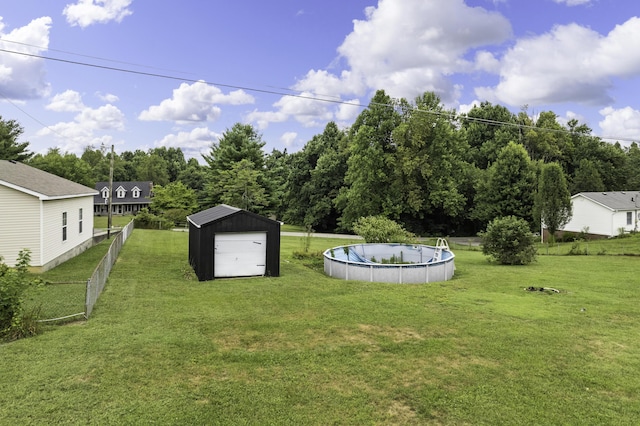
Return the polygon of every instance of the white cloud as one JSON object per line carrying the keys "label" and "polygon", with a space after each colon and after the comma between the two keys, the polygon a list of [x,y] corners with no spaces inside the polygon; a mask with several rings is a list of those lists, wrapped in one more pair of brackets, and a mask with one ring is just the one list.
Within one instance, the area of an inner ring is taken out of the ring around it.
{"label": "white cloud", "polygon": [[281,142],[288,148],[294,145],[296,139],[298,135],[296,132],[285,132],[280,138]]}
{"label": "white cloud", "polygon": [[51,101],[46,107],[46,109],[58,112],[76,112],[81,111],[86,108],[82,101],[81,95],[77,92],[72,90],[68,90],[64,92],[55,95]]}
{"label": "white cloud", "polygon": [[216,104],[240,105],[254,103],[254,98],[242,90],[236,90],[225,96],[219,88],[202,82],[198,82],[191,85],[183,82],[178,89],[173,90],[172,98],[163,100],[159,105],[152,106],[139,115],[139,120],[150,121],[164,121],[193,122],[214,121],[221,115],[221,110]]}
{"label": "white cloud", "polygon": [[592,3],[592,0],[553,0],[557,3],[562,4],[566,4],[567,6],[571,6],[586,5]]}
{"label": "white cloud", "polygon": [[25,26],[5,33],[5,26],[0,16],[0,38],[12,41],[10,42],[0,41],[0,48],[15,52],[15,54],[7,53],[0,55],[0,90],[7,98],[19,100],[35,99],[47,96],[50,90],[50,86],[46,79],[45,64],[43,59],[25,56],[20,54],[40,55],[48,49],[49,41],[49,33],[52,21],[50,17],[43,17],[35,19]]}
{"label": "white cloud", "polygon": [[444,101],[448,101],[451,85],[447,76],[453,73],[466,70],[470,66],[463,57],[471,49],[492,44],[501,43],[511,35],[511,25],[502,15],[477,7],[468,7],[463,0],[436,0],[427,2],[422,0],[380,0],[377,7],[366,8],[367,20],[354,20],[354,31],[347,36],[337,51],[348,61],[352,72],[361,77],[367,86],[374,89],[383,88],[392,96],[410,99],[426,91],[433,91],[441,95]]}
{"label": "white cloud", "polygon": [[74,4],[69,4],[64,8],[63,13],[66,17],[68,23],[73,26],[78,26],[84,28],[97,23],[106,23],[112,21],[120,22],[127,16],[133,13],[129,8],[133,0],[79,0]]}
{"label": "white cloud", "polygon": [[[346,69],[333,73],[326,70],[311,70],[292,88],[314,97],[338,100],[353,96],[360,97],[373,93],[376,89],[383,89],[391,96],[412,99],[426,91],[435,91],[444,102],[455,103],[459,94],[459,88],[448,79],[453,73],[474,71],[474,66],[464,56],[477,47],[502,43],[511,35],[511,24],[500,14],[478,7],[468,7],[463,0],[379,0],[377,7],[370,7],[365,10],[366,17],[362,20],[354,20],[352,31],[338,48],[339,58],[333,64],[345,63]],[[341,120],[347,118],[347,112],[356,110],[343,105],[338,106],[316,102],[312,106],[303,100],[284,97],[274,104],[275,111],[267,112],[256,111],[249,116],[249,120],[256,121],[263,129],[271,122],[281,122],[293,118],[307,126],[323,125],[328,120]],[[479,67],[495,69],[495,61],[486,54],[480,56]]]}
{"label": "white cloud", "polygon": [[477,70],[495,74],[499,73],[500,69],[500,61],[495,57],[493,53],[486,51],[480,51],[476,53],[475,60],[475,67]]}
{"label": "white cloud", "polygon": [[359,100],[357,99],[353,99],[348,101],[347,101],[339,106],[337,111],[335,115],[336,120],[343,122],[353,122],[360,112],[362,112],[363,108]]}
{"label": "white cloud", "polygon": [[500,72],[500,83],[494,87],[476,88],[476,96],[489,100],[494,99],[512,106],[549,104],[567,102],[602,105],[611,101],[609,92],[613,86],[612,79],[616,77],[640,76],[640,50],[636,48],[640,40],[640,18],[633,17],[604,36],[591,29],[575,24],[556,26],[549,33],[519,40],[502,58]]}
{"label": "white cloud", "polygon": [[466,114],[471,111],[474,107],[479,107],[482,103],[478,100],[474,100],[469,104],[460,104],[458,107],[458,112],[461,114]]}
{"label": "white cloud", "polygon": [[[349,96],[361,97],[383,88],[392,97],[404,97],[410,100],[427,91],[433,91],[440,95],[444,102],[455,103],[460,93],[460,87],[450,83],[449,76],[455,72],[474,72],[474,65],[463,58],[466,54],[477,47],[504,42],[511,34],[511,25],[502,15],[477,7],[469,7],[461,0],[380,0],[377,7],[370,7],[365,10],[366,17],[362,20],[353,20],[353,30],[338,48],[339,59],[347,65],[347,69],[334,73],[324,70],[311,70],[292,87],[306,96],[338,102]],[[276,110],[267,112],[255,111],[246,118],[264,128],[270,123],[294,119],[307,127],[323,125],[330,120],[340,121],[355,118],[360,109],[347,105],[338,105],[291,97],[284,97],[272,105]],[[478,66],[496,71],[496,60],[486,53],[481,56]]]}
{"label": "white cloud", "polygon": [[176,134],[169,134],[159,141],[154,142],[155,147],[180,148],[187,158],[192,158],[201,159],[202,154],[208,154],[211,148],[212,144],[220,139],[221,135],[210,130],[206,127],[199,127],[188,132],[184,131]]}
{"label": "white cloud", "polygon": [[99,99],[105,102],[110,103],[115,103],[119,101],[119,97],[113,94],[103,94],[97,91],[96,95]]}
{"label": "white cloud", "polygon": [[109,104],[94,108],[85,106],[79,94],[73,91],[69,90],[55,96],[46,108],[58,112],[77,112],[72,121],[58,123],[40,130],[36,136],[54,135],[62,151],[81,154],[87,145],[99,146],[103,144],[111,144],[113,139],[112,132],[125,130],[125,121],[124,114],[116,107]]}
{"label": "white cloud", "polygon": [[626,107],[621,109],[615,109],[611,107],[607,107],[599,111],[604,118],[599,124],[605,138],[609,139],[622,139],[640,141],[640,111],[630,107]]}

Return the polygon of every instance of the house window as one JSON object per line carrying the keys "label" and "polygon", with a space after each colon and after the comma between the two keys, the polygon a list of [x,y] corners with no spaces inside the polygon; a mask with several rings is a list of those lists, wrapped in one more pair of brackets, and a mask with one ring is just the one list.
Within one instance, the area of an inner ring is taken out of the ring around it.
{"label": "house window", "polygon": [[67,240],[67,212],[63,212],[62,215],[62,240],[65,241]]}
{"label": "house window", "polygon": [[116,196],[118,197],[116,198],[125,198],[126,192],[126,190],[122,187],[118,187]]}
{"label": "house window", "polygon": [[79,233],[82,234],[83,230],[83,210],[81,207],[79,210]]}
{"label": "house window", "polygon": [[141,192],[139,188],[135,187],[132,190],[132,194],[133,198],[139,198],[140,196],[140,192]]}
{"label": "house window", "polygon": [[109,196],[109,191],[107,187],[103,188],[101,192],[102,192],[102,197],[103,199],[107,199]]}
{"label": "house window", "polygon": [[627,225],[632,225],[633,215],[632,217],[632,212],[627,212]]}

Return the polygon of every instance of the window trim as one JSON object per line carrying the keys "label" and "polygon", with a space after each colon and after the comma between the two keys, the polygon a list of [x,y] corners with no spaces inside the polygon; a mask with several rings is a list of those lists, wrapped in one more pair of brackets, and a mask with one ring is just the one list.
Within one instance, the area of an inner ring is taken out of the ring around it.
{"label": "window trim", "polygon": [[65,212],[62,212],[62,240],[64,243],[67,239],[67,228],[68,218],[66,210]]}

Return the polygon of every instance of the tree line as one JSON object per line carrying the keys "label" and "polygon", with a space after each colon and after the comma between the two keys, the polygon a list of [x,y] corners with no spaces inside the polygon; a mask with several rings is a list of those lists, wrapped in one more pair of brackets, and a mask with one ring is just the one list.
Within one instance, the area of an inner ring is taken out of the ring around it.
{"label": "tree line", "polygon": [[[225,131],[219,141],[211,145],[201,164],[195,159],[186,160],[180,148],[157,148],[122,152],[114,155],[113,180],[118,181],[152,181],[154,185],[153,213],[161,215],[171,210],[174,216],[188,214],[222,203],[229,204],[321,232],[350,232],[360,217],[380,216],[395,220],[411,232],[422,235],[475,235],[495,218],[513,216],[524,219],[534,231],[539,229],[541,219],[552,227],[566,219],[568,197],[572,194],[588,191],[640,191],[640,149],[635,142],[625,149],[618,143],[610,143],[592,135],[592,129],[574,119],[562,125],[553,111],[545,111],[532,117],[525,107],[516,115],[503,106],[484,102],[463,115],[447,109],[436,94],[427,92],[412,101],[393,98],[380,89],[350,127],[343,129],[331,121],[299,151],[292,153],[275,149],[266,154],[262,135],[251,125],[238,123]],[[16,160],[91,187],[97,182],[108,180],[111,152],[105,147],[86,147],[81,157],[52,148],[45,155],[28,152],[29,143],[19,141],[23,128],[15,121],[0,118],[0,159]]]}

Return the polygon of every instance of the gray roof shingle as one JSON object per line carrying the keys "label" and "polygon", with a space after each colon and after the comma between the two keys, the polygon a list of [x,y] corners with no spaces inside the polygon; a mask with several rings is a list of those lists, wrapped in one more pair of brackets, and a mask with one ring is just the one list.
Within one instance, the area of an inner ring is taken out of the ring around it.
{"label": "gray roof shingle", "polygon": [[58,176],[24,164],[17,162],[5,160],[0,160],[0,185],[8,186],[39,197],[41,199],[50,199],[71,198],[81,196],[91,196],[96,193],[95,189],[79,184]]}
{"label": "gray roof shingle", "polygon": [[210,223],[231,215],[240,211],[242,209],[223,204],[221,204],[216,206],[200,212],[191,215],[187,217],[188,221],[192,223],[197,227],[200,227],[205,224]]}
{"label": "gray roof shingle", "polygon": [[612,210],[635,210],[640,208],[640,191],[621,191],[619,192],[583,192],[575,195],[572,197],[582,196],[606,207]]}

